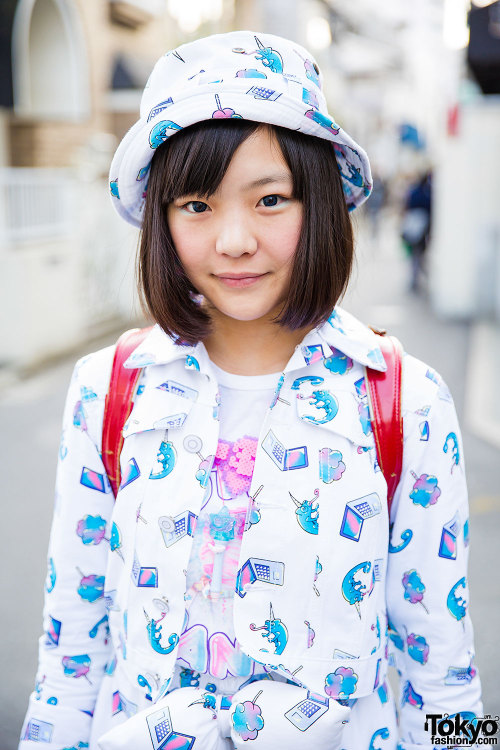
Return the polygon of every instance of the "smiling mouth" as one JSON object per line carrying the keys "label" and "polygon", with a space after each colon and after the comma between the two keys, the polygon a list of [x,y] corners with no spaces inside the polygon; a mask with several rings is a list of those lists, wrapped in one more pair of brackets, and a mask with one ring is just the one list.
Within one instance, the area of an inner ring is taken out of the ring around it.
{"label": "smiling mouth", "polygon": [[241,288],[253,285],[265,276],[267,275],[267,272],[261,274],[249,273],[234,274],[232,273],[218,275],[214,276],[225,285],[234,288]]}

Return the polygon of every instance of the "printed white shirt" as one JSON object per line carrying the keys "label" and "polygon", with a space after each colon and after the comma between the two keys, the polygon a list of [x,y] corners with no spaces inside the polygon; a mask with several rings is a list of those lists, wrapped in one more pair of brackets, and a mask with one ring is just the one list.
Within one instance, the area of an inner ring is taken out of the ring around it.
{"label": "printed white shirt", "polygon": [[[480,683],[473,661],[473,633],[467,609],[468,508],[461,440],[452,398],[439,374],[406,353],[403,365],[404,458],[402,475],[388,519],[385,481],[377,462],[366,393],[365,368],[386,369],[375,333],[338,307],[325,324],[307,334],[285,367],[260,430],[250,493],[253,498],[243,536],[234,597],[234,632],[243,652],[273,674],[287,677],[313,691],[343,701],[360,701],[383,689],[390,658],[401,671],[400,748],[432,747],[424,725],[426,713],[481,712]],[[56,506],[50,545],[47,590],[37,683],[23,728],[20,750],[32,749],[34,741],[45,741],[47,749],[94,746],[91,733],[105,712],[126,717],[168,692],[185,615],[186,571],[192,543],[191,528],[210,489],[219,434],[218,383],[203,344],[190,348],[173,342],[157,325],[124,364],[143,371],[131,414],[124,427],[121,486],[115,503],[100,456],[103,408],[114,350],[112,346],[83,358],[77,364],[67,398],[57,477]],[[112,707],[104,706],[107,680],[113,680]]]}

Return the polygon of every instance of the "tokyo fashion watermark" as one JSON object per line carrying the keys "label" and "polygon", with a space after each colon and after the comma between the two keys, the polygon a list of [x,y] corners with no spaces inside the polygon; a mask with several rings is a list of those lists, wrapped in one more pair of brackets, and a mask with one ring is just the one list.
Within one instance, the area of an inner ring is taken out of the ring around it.
{"label": "tokyo fashion watermark", "polygon": [[499,716],[492,717],[488,715],[477,717],[471,712],[459,712],[455,714],[426,714],[425,729],[431,735],[430,740],[434,746],[452,747],[491,746],[497,745],[498,741],[497,735],[499,727]]}

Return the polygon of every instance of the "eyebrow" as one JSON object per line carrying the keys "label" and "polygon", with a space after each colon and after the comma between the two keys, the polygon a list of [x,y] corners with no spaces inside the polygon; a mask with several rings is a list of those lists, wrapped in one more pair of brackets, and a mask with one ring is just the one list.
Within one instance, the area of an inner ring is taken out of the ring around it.
{"label": "eyebrow", "polygon": [[281,172],[262,177],[244,185],[242,190],[247,191],[273,183],[281,183],[286,182],[290,184],[292,181],[291,175],[286,172]]}

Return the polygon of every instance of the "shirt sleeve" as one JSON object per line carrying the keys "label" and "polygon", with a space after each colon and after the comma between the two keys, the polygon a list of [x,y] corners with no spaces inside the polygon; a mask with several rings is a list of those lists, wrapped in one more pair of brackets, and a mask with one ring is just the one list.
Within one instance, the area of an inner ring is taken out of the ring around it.
{"label": "shirt sleeve", "polygon": [[[110,544],[110,518],[113,506],[113,498],[100,455],[100,439],[104,398],[109,378],[110,360],[108,349],[104,358],[98,353],[79,361],[75,367],[66,400],[56,479],[55,507],[48,552],[48,569],[43,617],[44,633],[39,640],[39,661],[35,689],[30,698],[27,714],[22,729],[19,750],[30,750],[40,743],[48,750],[88,747],[93,711],[110,652],[104,591],[106,565]],[[94,385],[91,378],[92,362],[105,362],[105,369],[99,368],[100,385]]]}
{"label": "shirt sleeve", "polygon": [[473,631],[468,609],[467,568],[469,537],[469,514],[461,436],[453,401],[447,386],[438,374],[407,354],[404,359],[403,410],[404,432],[404,452],[402,473],[391,511],[387,582],[387,600],[391,657],[400,674],[400,747],[405,750],[433,748],[431,720],[426,722],[426,715],[461,714],[462,719],[482,715],[480,679],[474,666]]}

